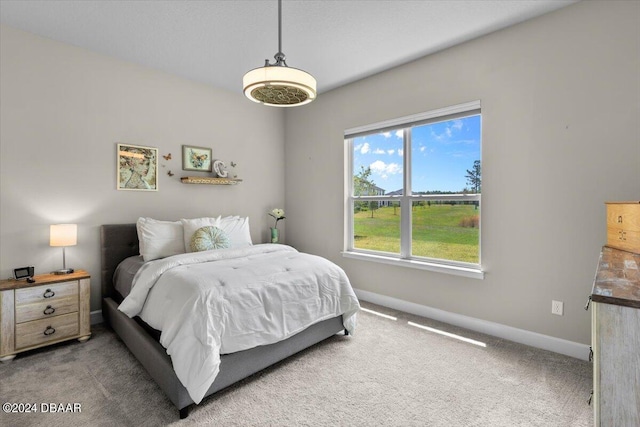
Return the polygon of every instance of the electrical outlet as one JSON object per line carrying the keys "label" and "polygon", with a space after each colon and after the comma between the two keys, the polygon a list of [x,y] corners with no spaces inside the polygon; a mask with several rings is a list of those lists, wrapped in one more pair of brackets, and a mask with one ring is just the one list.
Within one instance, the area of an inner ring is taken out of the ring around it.
{"label": "electrical outlet", "polygon": [[562,301],[558,301],[552,300],[552,314],[558,315],[561,316],[563,315],[563,303]]}

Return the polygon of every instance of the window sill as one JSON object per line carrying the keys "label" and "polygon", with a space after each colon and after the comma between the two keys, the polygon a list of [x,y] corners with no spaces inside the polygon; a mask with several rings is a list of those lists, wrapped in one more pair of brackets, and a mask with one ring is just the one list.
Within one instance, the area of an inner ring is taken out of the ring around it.
{"label": "window sill", "polygon": [[423,261],[397,258],[381,255],[346,251],[341,252],[344,257],[366,261],[382,263],[397,266],[419,269],[460,276],[477,279],[484,280],[484,271],[477,269],[443,264],[439,264]]}

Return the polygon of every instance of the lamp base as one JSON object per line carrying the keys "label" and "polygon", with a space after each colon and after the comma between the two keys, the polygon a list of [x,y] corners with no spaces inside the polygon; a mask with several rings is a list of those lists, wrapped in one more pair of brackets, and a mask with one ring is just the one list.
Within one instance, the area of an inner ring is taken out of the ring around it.
{"label": "lamp base", "polygon": [[56,275],[61,275],[70,274],[74,272],[74,269],[62,269],[58,270],[51,272]]}

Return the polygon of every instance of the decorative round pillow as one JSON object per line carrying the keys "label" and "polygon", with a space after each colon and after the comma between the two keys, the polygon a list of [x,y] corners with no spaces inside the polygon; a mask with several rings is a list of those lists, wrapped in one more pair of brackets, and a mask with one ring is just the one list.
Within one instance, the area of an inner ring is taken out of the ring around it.
{"label": "decorative round pillow", "polygon": [[217,249],[230,248],[230,242],[226,233],[220,228],[213,226],[204,226],[195,231],[191,239],[190,246],[193,252]]}

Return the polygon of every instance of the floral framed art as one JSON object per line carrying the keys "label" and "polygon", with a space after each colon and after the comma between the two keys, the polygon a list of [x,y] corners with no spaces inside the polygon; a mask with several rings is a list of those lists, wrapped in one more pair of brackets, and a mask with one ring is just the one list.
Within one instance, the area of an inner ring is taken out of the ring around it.
{"label": "floral framed art", "polygon": [[158,148],[117,143],[117,190],[131,190],[154,191],[158,190]]}
{"label": "floral framed art", "polygon": [[182,169],[188,171],[212,172],[212,149],[210,148],[190,146],[188,145],[182,145]]}

